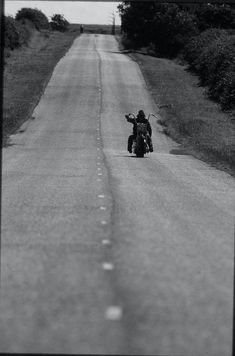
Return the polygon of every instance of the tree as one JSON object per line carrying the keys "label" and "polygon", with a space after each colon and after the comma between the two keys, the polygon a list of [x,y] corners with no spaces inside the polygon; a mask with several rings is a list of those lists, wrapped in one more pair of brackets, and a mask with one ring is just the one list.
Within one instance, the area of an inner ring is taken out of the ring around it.
{"label": "tree", "polygon": [[121,17],[122,25],[122,30],[125,34],[128,39],[132,41],[134,46],[138,47],[147,45],[151,41],[152,35],[154,14],[155,12],[155,2],[128,2],[126,1],[118,6],[119,13]]}
{"label": "tree", "polygon": [[69,25],[69,22],[65,19],[63,15],[59,14],[55,14],[51,17],[51,21],[50,24],[53,30],[55,30],[63,32],[67,30]]}
{"label": "tree", "polygon": [[31,21],[38,30],[49,27],[49,23],[47,17],[41,11],[37,9],[27,8],[22,8],[22,9],[18,11],[15,17],[15,18],[17,21],[27,19]]}
{"label": "tree", "polygon": [[232,28],[235,29],[235,7],[234,9],[231,5],[225,4],[221,5],[215,4],[203,4],[197,8],[195,12],[198,19],[198,22],[200,31],[203,31],[209,28],[217,28],[228,29]]}
{"label": "tree", "polygon": [[161,4],[157,9],[154,20],[154,37],[153,42],[155,46],[156,52],[160,55],[173,57],[179,53],[192,36],[198,34],[197,22],[195,16],[187,11],[181,10],[178,5],[174,4]]}
{"label": "tree", "polygon": [[197,22],[194,15],[184,10],[181,10],[179,6],[175,4],[160,3],[154,2],[124,2],[118,7],[122,22],[122,29],[127,37],[135,47],[147,46],[153,43],[158,55],[175,56],[182,48],[191,36],[197,34]]}

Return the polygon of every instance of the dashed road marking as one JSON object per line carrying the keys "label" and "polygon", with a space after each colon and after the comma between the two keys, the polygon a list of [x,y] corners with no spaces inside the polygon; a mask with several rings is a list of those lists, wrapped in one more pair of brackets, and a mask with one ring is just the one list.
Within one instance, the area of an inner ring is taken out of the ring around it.
{"label": "dashed road marking", "polygon": [[114,269],[114,265],[112,263],[104,262],[102,265],[103,269],[106,270],[113,270]]}
{"label": "dashed road marking", "polygon": [[106,195],[101,195],[101,194],[97,196],[100,198],[104,198],[105,196]]}
{"label": "dashed road marking", "polygon": [[98,173],[98,176],[102,176],[102,173]]}
{"label": "dashed road marking", "polygon": [[109,307],[108,307],[105,313],[105,316],[107,320],[111,320],[116,321],[120,320],[122,316],[122,309],[118,306],[111,306]]}
{"label": "dashed road marking", "polygon": [[104,206],[101,206],[100,209],[101,210],[105,210],[108,209]]}
{"label": "dashed road marking", "polygon": [[106,239],[103,239],[102,242],[103,245],[107,245],[111,244],[110,240]]}
{"label": "dashed road marking", "polygon": [[101,222],[102,225],[107,225],[107,221],[103,220]]}

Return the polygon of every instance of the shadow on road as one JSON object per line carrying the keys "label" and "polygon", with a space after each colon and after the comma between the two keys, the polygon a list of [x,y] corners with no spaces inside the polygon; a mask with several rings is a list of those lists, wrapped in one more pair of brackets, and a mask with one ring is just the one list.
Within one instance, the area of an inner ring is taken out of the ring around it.
{"label": "shadow on road", "polygon": [[133,156],[127,155],[115,155],[115,157],[131,158],[139,159],[142,158],[148,159],[150,158],[146,156],[144,157],[138,157],[134,155]]}
{"label": "shadow on road", "polygon": [[184,148],[179,148],[175,149],[170,150],[169,154],[170,152],[170,154],[179,155],[190,155],[189,151],[188,153],[187,150]]}

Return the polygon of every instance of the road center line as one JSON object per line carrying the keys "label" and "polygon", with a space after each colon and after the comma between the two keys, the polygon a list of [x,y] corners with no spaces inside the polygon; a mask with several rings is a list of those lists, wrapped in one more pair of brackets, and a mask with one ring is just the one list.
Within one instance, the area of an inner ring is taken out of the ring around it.
{"label": "road center line", "polygon": [[106,270],[113,270],[114,269],[114,265],[113,264],[108,262],[104,262],[102,265],[103,269]]}
{"label": "road center line", "polygon": [[103,239],[102,242],[103,245],[107,245],[111,244],[110,240],[106,239]]}
{"label": "road center line", "polygon": [[107,320],[117,321],[121,319],[122,315],[122,309],[120,307],[116,306],[111,306],[108,308],[107,309],[105,313],[105,316]]}

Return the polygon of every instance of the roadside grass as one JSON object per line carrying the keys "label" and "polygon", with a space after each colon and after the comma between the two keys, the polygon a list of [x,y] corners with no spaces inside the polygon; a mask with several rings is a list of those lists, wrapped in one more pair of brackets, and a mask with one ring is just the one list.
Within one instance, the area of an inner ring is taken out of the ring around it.
{"label": "roadside grass", "polygon": [[130,55],[139,65],[146,81],[146,83],[157,105],[164,105],[159,112],[161,118],[158,123],[164,126],[164,132],[182,145],[187,149],[188,153],[206,162],[235,176],[235,120],[234,113],[226,113],[222,112],[218,104],[208,99],[205,94],[205,89],[200,86],[198,77],[192,74],[187,70],[187,66],[179,64],[174,61],[162,58],[157,58],[146,54],[142,54],[132,51]]}
{"label": "roadside grass", "polygon": [[2,143],[4,146],[7,142],[7,137],[20,127],[23,122],[29,119],[42,94],[44,89],[48,82],[55,66],[60,59],[67,51],[70,47],[73,41],[79,34],[78,29],[62,33],[60,32],[43,31],[39,32],[35,30],[28,45],[12,51],[5,56],[4,74],[3,83],[3,110],[2,133]]}

